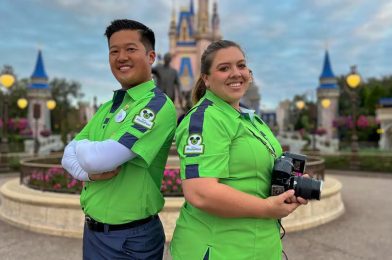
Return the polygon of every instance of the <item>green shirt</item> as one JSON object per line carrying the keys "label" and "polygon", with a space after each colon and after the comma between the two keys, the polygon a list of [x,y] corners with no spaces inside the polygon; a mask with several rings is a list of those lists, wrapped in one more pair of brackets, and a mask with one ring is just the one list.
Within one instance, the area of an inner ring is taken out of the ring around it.
{"label": "green shirt", "polygon": [[[208,177],[218,178],[219,182],[246,193],[262,198],[266,198],[270,196],[271,175],[275,157],[281,155],[282,151],[281,146],[268,127],[259,117],[241,113],[208,90],[205,95],[183,120],[176,131],[176,143],[181,162],[181,179]],[[236,218],[222,218],[202,211],[185,202],[178,219],[171,246],[171,251],[174,259],[202,259],[208,250],[210,259],[281,259],[281,243],[278,225],[276,219]]]}
{"label": "green shirt", "polygon": [[86,182],[80,197],[81,205],[84,213],[101,222],[112,224],[119,224],[141,219],[157,213],[161,210],[164,204],[164,200],[160,190],[164,169],[176,127],[176,112],[172,101],[155,86],[152,80],[126,90],[119,90],[115,92],[112,100],[102,105],[92,119],[76,137],[76,141],[86,139],[93,141],[101,141],[109,139],[117,141],[130,149],[138,156],[122,165],[118,175],[109,180]]}

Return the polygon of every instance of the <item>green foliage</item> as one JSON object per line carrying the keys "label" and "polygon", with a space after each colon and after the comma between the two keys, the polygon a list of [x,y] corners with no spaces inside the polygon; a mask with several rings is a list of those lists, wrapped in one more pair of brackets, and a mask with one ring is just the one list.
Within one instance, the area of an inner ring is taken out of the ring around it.
{"label": "green foliage", "polygon": [[[363,81],[359,88],[356,92],[358,99],[356,104],[358,108],[358,114],[369,115],[374,115],[380,98],[385,97],[392,97],[392,76],[386,76],[381,78],[370,78]],[[338,79],[338,84],[340,88],[339,107],[339,115],[352,115],[352,101],[349,92],[347,92],[347,89],[344,76],[340,76]]]}
{"label": "green foliage", "polygon": [[79,119],[79,114],[76,108],[73,104],[72,100],[81,98],[85,95],[81,91],[81,86],[79,82],[73,81],[68,81],[64,79],[55,78],[49,82],[53,98],[56,102],[56,108],[52,111],[51,116],[52,128],[54,133],[60,133],[64,142],[66,141],[66,136],[69,132],[76,131],[80,130]]}
{"label": "green foliage", "polygon": [[[360,171],[377,172],[381,172],[392,173],[392,155],[363,154],[358,154],[359,168]],[[350,170],[351,154],[341,154],[337,155],[322,155],[325,160],[325,165],[327,169]]]}
{"label": "green foliage", "polygon": [[19,171],[20,169],[20,157],[18,156],[12,156],[7,160],[9,160],[8,163],[10,168],[14,171]]}

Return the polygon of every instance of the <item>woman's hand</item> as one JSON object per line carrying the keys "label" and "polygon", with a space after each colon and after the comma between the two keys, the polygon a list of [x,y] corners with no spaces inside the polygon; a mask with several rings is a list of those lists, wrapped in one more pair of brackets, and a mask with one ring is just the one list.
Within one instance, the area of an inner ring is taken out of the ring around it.
{"label": "woman's hand", "polygon": [[272,196],[267,198],[266,201],[268,205],[268,207],[269,217],[279,219],[287,216],[291,213],[299,206],[302,204],[306,204],[308,202],[307,201],[300,197],[296,198],[294,195],[294,190],[289,190],[277,196]]}
{"label": "woman's hand", "polygon": [[103,180],[107,180],[112,178],[114,177],[120,172],[121,168],[122,167],[119,167],[115,169],[115,170],[98,174],[89,174],[89,176],[90,180],[95,181]]}
{"label": "woman's hand", "polygon": [[[308,202],[308,200],[304,199],[301,197],[297,197],[293,195],[294,196],[292,196],[286,200],[286,203],[298,203],[302,205],[306,205]],[[302,174],[302,177],[307,178],[311,178],[308,174],[304,174],[303,176]]]}

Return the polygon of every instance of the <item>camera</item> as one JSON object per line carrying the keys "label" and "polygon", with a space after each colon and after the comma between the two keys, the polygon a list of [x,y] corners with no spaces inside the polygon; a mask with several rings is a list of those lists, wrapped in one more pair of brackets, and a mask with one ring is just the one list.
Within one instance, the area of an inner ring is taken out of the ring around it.
{"label": "camera", "polygon": [[305,155],[284,152],[282,156],[275,160],[275,163],[273,168],[271,184],[271,195],[278,195],[292,188],[295,192],[295,196],[310,200],[315,199],[320,200],[320,196],[323,184],[322,180],[316,180],[309,178],[302,177],[305,169],[306,159]]}

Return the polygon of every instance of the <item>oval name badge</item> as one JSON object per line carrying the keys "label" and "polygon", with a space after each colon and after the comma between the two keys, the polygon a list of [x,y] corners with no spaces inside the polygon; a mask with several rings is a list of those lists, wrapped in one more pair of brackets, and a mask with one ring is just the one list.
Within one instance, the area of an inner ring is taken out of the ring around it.
{"label": "oval name badge", "polygon": [[124,120],[126,116],[126,113],[122,108],[117,114],[115,117],[115,121],[118,123],[123,121]]}

